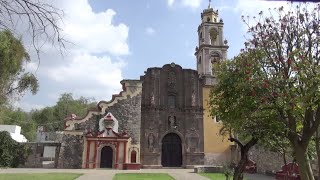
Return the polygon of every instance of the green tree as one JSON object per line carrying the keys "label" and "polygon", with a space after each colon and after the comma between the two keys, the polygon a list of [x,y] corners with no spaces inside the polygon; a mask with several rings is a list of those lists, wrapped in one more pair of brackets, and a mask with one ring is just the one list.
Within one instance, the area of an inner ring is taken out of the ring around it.
{"label": "green tree", "polygon": [[28,154],[28,148],[24,145],[19,143],[12,139],[9,133],[5,131],[0,131],[0,167],[18,167],[19,164],[23,164],[25,161]]}
{"label": "green tree", "polygon": [[21,134],[22,134],[26,137],[28,141],[32,141],[35,139],[36,133],[36,122],[34,122],[31,118],[31,117],[30,113],[28,113],[19,108],[17,109],[12,108],[14,107],[10,107],[6,106],[8,107],[2,107],[1,109],[0,118],[1,124],[12,125],[16,125],[21,126]]}
{"label": "green tree", "polygon": [[34,94],[38,91],[38,86],[39,88],[38,82],[34,74],[25,71],[23,68],[24,63],[29,62],[30,60],[29,56],[22,44],[21,40],[16,39],[11,32],[7,31],[1,31],[0,34],[0,106],[8,102],[8,98],[19,97],[25,92],[29,90]]}
{"label": "green tree", "polygon": [[[234,73],[239,72],[239,78],[245,88],[241,91],[237,92],[239,96],[229,95],[234,97],[233,101],[236,105],[240,100],[245,102],[254,98],[262,109],[257,109],[256,113],[265,115],[274,118],[268,118],[271,123],[275,123],[275,128],[280,127],[291,145],[294,155],[299,166],[299,172],[302,180],[314,180],[313,173],[309,162],[308,153],[308,148],[312,137],[319,126],[320,122],[320,50],[319,46],[320,40],[320,28],[319,24],[320,14],[320,5],[307,5],[303,4],[296,7],[287,12],[282,7],[274,11],[270,10],[270,17],[264,17],[263,12],[260,13],[258,17],[254,17],[256,25],[250,26],[247,20],[243,20],[248,23],[250,37],[245,44],[245,49],[236,57],[234,61],[238,61],[234,67]],[[257,122],[253,121],[240,121],[240,125],[244,123],[252,124]],[[263,124],[259,124],[259,128],[269,130]],[[243,107],[238,106],[238,111],[242,111]],[[230,102],[226,105],[233,106],[233,103]],[[271,127],[270,132],[275,131]]]}
{"label": "green tree", "polygon": [[41,110],[36,110],[32,112],[32,118],[38,125],[42,125],[43,126],[49,131],[59,130],[63,130],[64,128],[64,119],[68,116],[72,114],[76,114],[78,116],[83,117],[87,112],[88,108],[93,107],[97,104],[90,98],[81,97],[77,99],[73,98],[73,95],[70,93],[65,93],[60,96],[60,97],[55,106],[51,107],[47,107]]}
{"label": "green tree", "polygon": [[242,68],[241,70],[242,64],[241,58],[237,57],[234,60],[222,62],[216,69],[217,77],[219,79],[219,83],[212,88],[210,95],[210,100],[211,116],[218,116],[223,123],[223,127],[219,133],[224,134],[229,133],[229,140],[236,143],[240,149],[240,160],[236,166],[233,178],[236,180],[242,180],[246,162],[248,161],[248,153],[250,149],[260,141],[278,141],[271,136],[276,133],[280,133],[282,131],[280,123],[272,120],[276,117],[276,113],[269,110],[269,106],[260,102],[259,95],[265,93],[264,88],[257,88],[252,85],[247,85],[245,82],[247,78],[247,73]]}

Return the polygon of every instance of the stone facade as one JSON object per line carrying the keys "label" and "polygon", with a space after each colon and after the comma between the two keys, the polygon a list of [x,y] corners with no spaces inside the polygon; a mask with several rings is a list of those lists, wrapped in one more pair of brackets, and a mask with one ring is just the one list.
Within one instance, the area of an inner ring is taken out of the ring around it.
{"label": "stone facade", "polygon": [[182,159],[182,166],[185,167],[194,165],[203,164],[203,128],[202,95],[200,78],[198,78],[197,71],[188,69],[182,69],[180,66],[173,63],[165,65],[161,68],[149,68],[146,73],[141,79],[143,82],[141,110],[142,111],[141,120],[141,162],[144,167],[162,167],[163,145],[163,138],[169,133],[178,135],[181,141]]}
{"label": "stone facade", "polygon": [[[113,159],[111,159],[113,168],[123,169],[127,167],[135,167],[139,163],[140,153],[140,138],[141,116],[141,102],[142,82],[138,80],[123,80],[121,83],[124,90],[117,95],[114,95],[110,101],[100,101],[97,106],[97,108],[89,109],[87,115],[84,117],[77,117],[73,115],[67,118],[66,117],[64,136],[62,139],[62,145],[59,160],[59,167],[64,168],[99,168],[101,163],[102,149],[106,146],[110,147],[113,155]],[[129,159],[133,150],[136,154],[136,161],[131,165]],[[73,149],[77,147],[77,151]],[[67,158],[68,162],[65,162]]]}
{"label": "stone facade", "polygon": [[83,143],[83,138],[82,133],[72,133],[68,134],[65,134],[62,138],[62,142],[60,151],[59,155],[58,168],[69,169],[76,169],[81,168],[82,161]]}

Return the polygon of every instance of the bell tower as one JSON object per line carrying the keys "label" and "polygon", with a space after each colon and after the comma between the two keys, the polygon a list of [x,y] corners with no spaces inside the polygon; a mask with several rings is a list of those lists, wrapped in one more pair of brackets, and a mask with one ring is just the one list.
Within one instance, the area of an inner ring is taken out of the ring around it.
{"label": "bell tower", "polygon": [[225,140],[228,138],[220,135],[220,130],[223,126],[219,119],[211,115],[210,110],[209,101],[210,103],[210,90],[217,82],[216,74],[214,70],[214,65],[227,58],[227,53],[228,47],[227,42],[224,38],[223,28],[224,24],[222,20],[223,19],[219,19],[218,10],[214,10],[211,6],[209,0],[209,4],[208,8],[204,9],[201,15],[201,23],[198,28],[198,45],[196,49],[195,55],[197,59],[197,67],[198,75],[203,79],[202,90],[203,122],[204,144],[204,154],[205,152],[204,163],[206,165],[216,165],[223,164],[227,162],[231,162],[231,145],[233,144]]}
{"label": "bell tower", "polygon": [[227,40],[224,39],[223,28],[224,24],[222,19],[219,19],[218,10],[214,10],[211,6],[211,0],[209,0],[208,8],[203,10],[201,14],[201,23],[198,28],[198,45],[195,50],[195,54],[197,61],[197,70],[199,75],[205,79],[205,85],[214,85],[216,80],[215,79],[215,73],[213,69],[214,64],[218,62],[227,58],[227,50],[229,46],[227,44]]}

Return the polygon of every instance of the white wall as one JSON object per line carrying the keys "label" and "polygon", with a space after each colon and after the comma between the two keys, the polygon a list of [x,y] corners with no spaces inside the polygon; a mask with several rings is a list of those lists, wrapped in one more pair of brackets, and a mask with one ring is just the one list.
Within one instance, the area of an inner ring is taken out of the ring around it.
{"label": "white wall", "polygon": [[21,133],[21,127],[16,125],[0,125],[0,131],[6,131],[10,133],[12,139],[13,139],[18,142],[25,142],[29,141],[25,138],[25,136],[19,133]]}

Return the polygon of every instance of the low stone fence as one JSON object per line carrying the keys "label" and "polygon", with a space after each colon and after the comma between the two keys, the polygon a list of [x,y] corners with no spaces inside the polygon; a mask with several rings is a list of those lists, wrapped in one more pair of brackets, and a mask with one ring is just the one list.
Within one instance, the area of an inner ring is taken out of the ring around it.
{"label": "low stone fence", "polygon": [[194,168],[194,172],[197,173],[224,173],[224,167],[222,166],[195,166]]}

